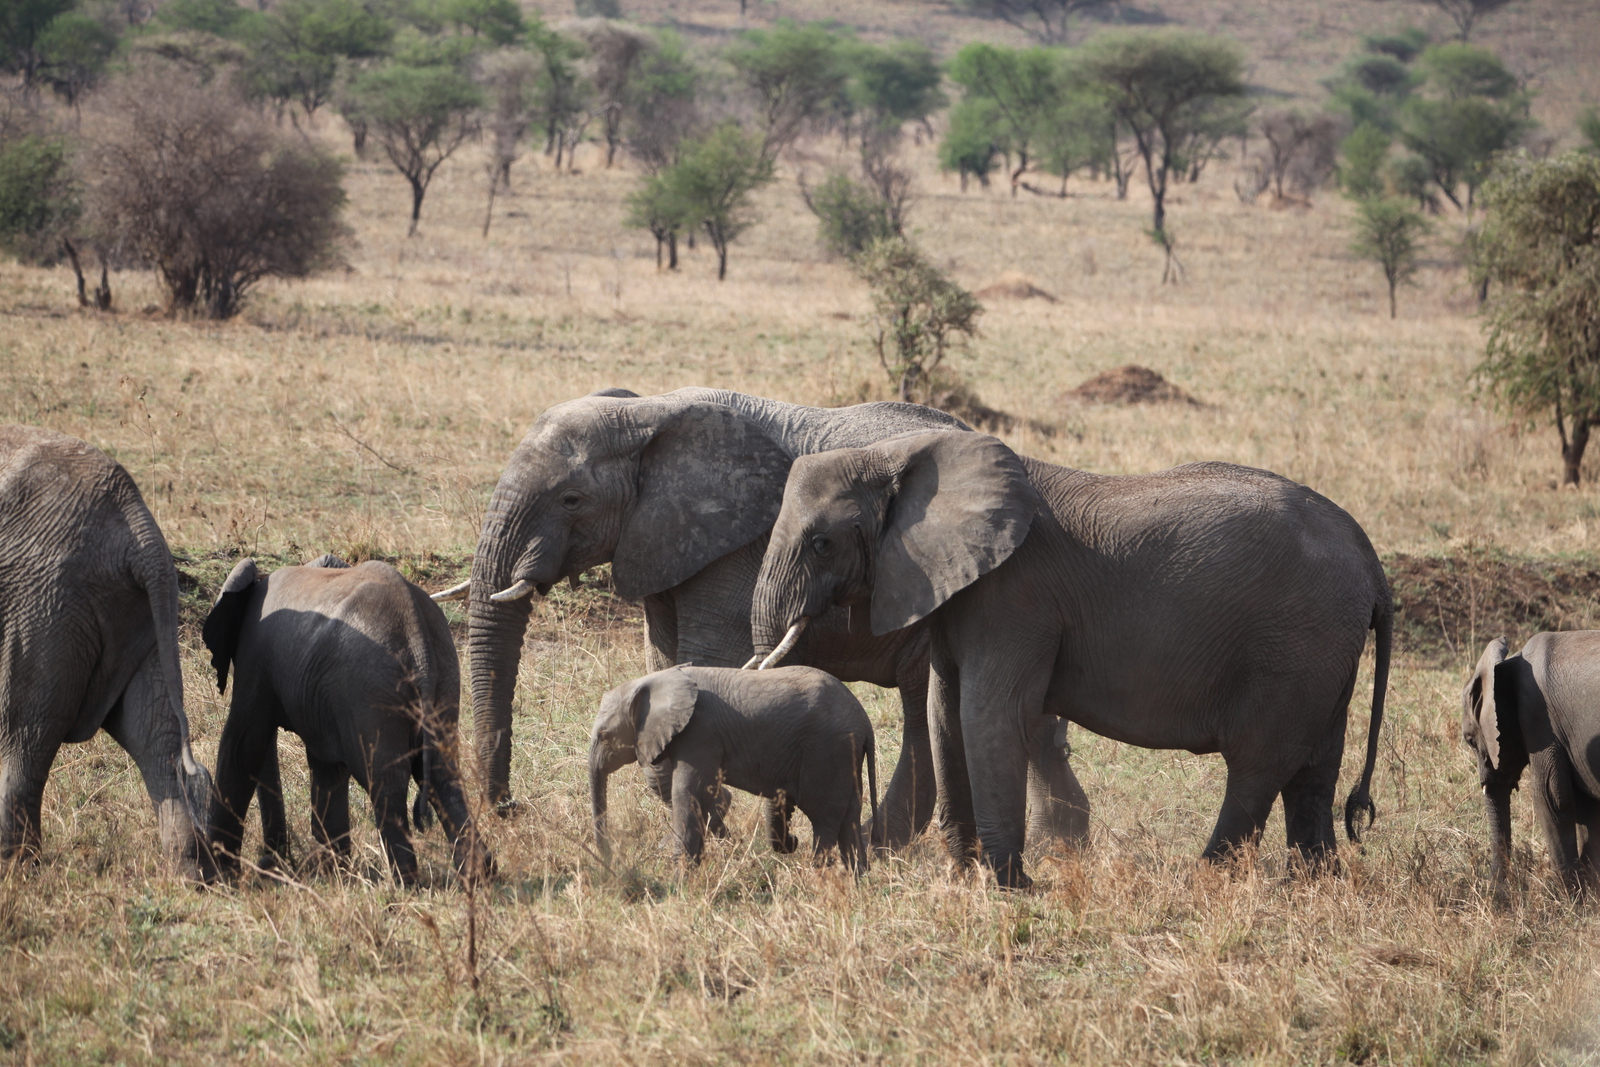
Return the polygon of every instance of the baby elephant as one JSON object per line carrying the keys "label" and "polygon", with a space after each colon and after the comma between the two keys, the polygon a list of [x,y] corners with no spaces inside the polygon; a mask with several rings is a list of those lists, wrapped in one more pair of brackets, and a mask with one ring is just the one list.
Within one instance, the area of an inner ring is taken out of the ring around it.
{"label": "baby elephant", "polygon": [[220,691],[225,691],[230,663],[235,671],[233,700],[220,743],[209,838],[223,871],[237,871],[243,824],[253,789],[259,792],[266,858],[289,855],[277,758],[277,731],[284,728],[302,737],[310,769],[314,836],[342,857],[350,854],[348,782],[352,774],[368,793],[389,862],[402,883],[416,881],[417,863],[405,816],[409,778],[420,787],[414,816],[420,830],[426,823],[431,802],[453,843],[455,865],[464,878],[488,875],[493,860],[476,835],[453,763],[459,698],[458,661],[446,619],[427,594],[385,563],[370,561],[354,567],[328,554],[307,565],[286,567],[259,579],[253,559],[242,560],[233,570],[203,627],[203,641],[213,656]]}
{"label": "baby elephant", "polygon": [[1575,894],[1600,889],[1600,630],[1536,634],[1518,655],[1507,657],[1508,643],[1503,637],[1489,643],[1463,695],[1463,738],[1476,754],[1491,827],[1494,878],[1497,889],[1506,884],[1510,861],[1510,797],[1526,767],[1533,766],[1532,798],[1554,865],[1568,890]]}
{"label": "baby elephant", "polygon": [[869,859],[860,827],[861,806],[860,771],[865,757],[873,816],[877,815],[874,737],[866,712],[843,682],[813,667],[791,667],[760,672],[680,665],[633,681],[605,693],[591,736],[590,777],[596,837],[603,855],[610,856],[606,825],[608,775],[636,760],[670,785],[674,833],[681,853],[693,864],[702,854],[708,814],[716,808],[721,784],[779,801],[770,829],[774,848],[785,853],[795,848],[787,820],[798,807],[812,823],[815,855],[820,856],[837,844],[845,863],[858,875],[866,873]]}

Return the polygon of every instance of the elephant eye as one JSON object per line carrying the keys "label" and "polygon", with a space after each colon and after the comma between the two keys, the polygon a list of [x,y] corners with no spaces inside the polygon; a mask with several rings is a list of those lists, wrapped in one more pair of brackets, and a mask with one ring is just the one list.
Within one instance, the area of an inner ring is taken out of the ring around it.
{"label": "elephant eye", "polygon": [[819,536],[813,538],[811,542],[811,546],[816,555],[826,558],[831,553],[833,546],[831,539],[825,536]]}
{"label": "elephant eye", "polygon": [[582,503],[582,496],[578,493],[574,491],[570,491],[562,496],[561,501],[562,506],[570,510],[575,509]]}

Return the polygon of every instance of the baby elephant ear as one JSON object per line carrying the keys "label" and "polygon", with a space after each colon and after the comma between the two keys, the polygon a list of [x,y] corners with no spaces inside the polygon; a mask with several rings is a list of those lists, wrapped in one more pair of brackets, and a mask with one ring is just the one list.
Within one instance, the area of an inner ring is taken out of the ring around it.
{"label": "baby elephant ear", "polygon": [[1479,741],[1493,768],[1498,769],[1501,761],[1501,732],[1495,689],[1496,668],[1505,660],[1508,652],[1508,641],[1501,636],[1488,644],[1477,666],[1473,681],[1469,688],[1476,699]]}
{"label": "baby elephant ear", "polygon": [[218,598],[202,629],[203,642],[212,655],[212,664],[217,672],[219,693],[225,692],[230,664],[237,651],[238,641],[250,595],[258,579],[258,572],[253,558],[245,558],[236,565],[224,583]]}
{"label": "baby elephant ear", "polygon": [[687,673],[676,667],[648,676],[640,681],[634,697],[633,708],[638,729],[636,750],[640,764],[652,765],[661,759],[666,747],[688,724],[693,714],[698,696],[698,685]]}
{"label": "baby elephant ear", "polygon": [[332,553],[326,553],[303,565],[310,567],[337,569],[349,569],[351,565],[344,560]]}

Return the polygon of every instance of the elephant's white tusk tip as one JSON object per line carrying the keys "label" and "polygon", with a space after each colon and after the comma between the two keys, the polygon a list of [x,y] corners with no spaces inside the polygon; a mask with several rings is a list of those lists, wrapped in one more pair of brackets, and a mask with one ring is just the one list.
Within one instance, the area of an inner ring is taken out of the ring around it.
{"label": "elephant's white tusk tip", "polygon": [[490,600],[499,603],[509,602],[519,600],[527,596],[535,590],[535,584],[526,580],[520,580],[509,588],[491,595]]}
{"label": "elephant's white tusk tip", "polygon": [[809,617],[802,616],[791,626],[778,646],[762,661],[757,669],[764,670],[776,666],[794,648],[809,622]]}
{"label": "elephant's white tusk tip", "polygon": [[471,583],[470,579],[431,595],[431,599],[436,602],[448,602],[466,599],[469,594]]}

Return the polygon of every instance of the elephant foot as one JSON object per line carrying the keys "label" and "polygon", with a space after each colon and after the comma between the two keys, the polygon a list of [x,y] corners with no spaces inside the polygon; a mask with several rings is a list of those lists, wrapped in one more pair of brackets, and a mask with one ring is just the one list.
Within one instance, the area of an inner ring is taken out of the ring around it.
{"label": "elephant foot", "polygon": [[518,817],[523,812],[523,806],[521,802],[508,796],[494,802],[492,809],[494,814],[503,819],[512,819]]}
{"label": "elephant foot", "polygon": [[985,856],[985,862],[993,871],[998,885],[1002,890],[1023,891],[1031,889],[1035,883],[1024,871],[1021,855],[1014,853],[1006,856]]}

